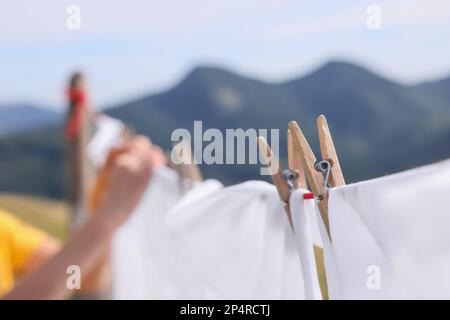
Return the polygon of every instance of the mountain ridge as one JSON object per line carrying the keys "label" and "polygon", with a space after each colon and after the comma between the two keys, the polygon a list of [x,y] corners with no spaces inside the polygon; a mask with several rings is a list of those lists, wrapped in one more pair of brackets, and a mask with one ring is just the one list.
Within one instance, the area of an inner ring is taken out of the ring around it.
{"label": "mountain ridge", "polygon": [[0,106],[0,135],[7,135],[29,131],[47,126],[56,124],[62,120],[62,114],[39,106],[27,103],[14,103],[16,104],[11,104]]}
{"label": "mountain ridge", "polygon": [[[280,154],[282,163],[286,163],[286,129],[289,121],[294,120],[298,121],[314,150],[319,155],[315,119],[320,114],[326,114],[347,182],[358,181],[440,160],[450,156],[450,147],[446,141],[450,136],[450,87],[445,80],[422,86],[405,86],[379,76],[363,67],[344,62],[334,61],[296,79],[277,83],[272,83],[247,77],[219,67],[205,66],[194,68],[170,89],[154,94],[145,95],[122,104],[106,108],[105,112],[124,121],[137,132],[149,136],[153,141],[168,149],[171,144],[170,137],[173,130],[179,128],[192,129],[194,120],[202,120],[204,129],[215,128],[222,130],[229,128],[275,128],[280,130]],[[0,190],[23,192],[60,198],[64,195],[64,156],[60,125],[52,128],[45,128],[22,134],[0,139],[0,153],[9,155],[0,159]],[[258,166],[226,166],[214,165],[201,167],[205,176],[218,178],[227,184],[253,179],[260,179]]]}

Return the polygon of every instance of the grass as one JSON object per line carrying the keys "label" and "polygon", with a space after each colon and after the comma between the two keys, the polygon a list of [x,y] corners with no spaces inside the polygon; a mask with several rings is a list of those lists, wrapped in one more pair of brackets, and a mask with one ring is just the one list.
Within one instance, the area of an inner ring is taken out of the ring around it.
{"label": "grass", "polygon": [[28,196],[13,194],[0,194],[0,209],[1,209],[10,213],[21,220],[42,230],[60,239],[64,239],[67,235],[69,219],[69,210],[68,206],[65,202],[45,199]]}

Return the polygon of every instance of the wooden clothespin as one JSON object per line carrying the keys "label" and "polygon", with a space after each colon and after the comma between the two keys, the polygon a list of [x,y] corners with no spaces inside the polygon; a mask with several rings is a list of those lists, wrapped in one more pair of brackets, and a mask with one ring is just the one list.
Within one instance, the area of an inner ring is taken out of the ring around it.
{"label": "wooden clothespin", "polygon": [[287,142],[288,164],[288,168],[292,171],[296,173],[297,177],[295,180],[296,185],[295,186],[296,189],[301,188],[299,187],[307,188],[307,183],[304,168],[298,153],[295,148],[291,132],[288,128],[287,133]]}
{"label": "wooden clothespin", "polygon": [[289,206],[289,200],[290,194],[293,189],[297,188],[298,184],[297,180],[299,175],[295,172],[291,171],[286,171],[282,172],[279,164],[279,160],[273,154],[271,149],[268,145],[264,137],[259,137],[258,142],[261,156],[264,158],[264,162],[268,164],[268,168],[272,170],[271,175],[272,181],[276,187],[279,194],[280,198],[284,204],[284,208],[291,226],[292,228],[292,221],[291,214]]}
{"label": "wooden clothespin", "polygon": [[345,182],[329,129],[325,117],[322,115],[317,118],[317,125],[321,152],[322,160],[318,162],[298,124],[294,121],[289,123],[289,130],[291,131],[293,143],[296,150],[303,165],[308,183],[318,201],[318,206],[325,226],[329,237],[331,239],[328,214],[328,187],[334,187],[346,184]]}
{"label": "wooden clothespin", "polygon": [[181,179],[186,181],[197,182],[204,181],[200,170],[198,166],[195,162],[194,156],[191,149],[191,145],[185,141],[181,141],[173,146],[170,154],[168,157],[168,166],[177,172]]}
{"label": "wooden clothespin", "polygon": [[[292,227],[291,212],[290,214],[289,201],[290,193],[295,189],[302,187],[306,188],[307,186],[305,174],[301,160],[295,148],[290,130],[288,129],[287,133],[288,159],[288,170],[282,171],[279,165],[279,161],[273,154],[264,137],[259,137],[258,141],[261,153],[266,163],[272,162],[269,168],[275,167],[279,169],[271,173],[272,180],[277,189],[281,199],[283,201],[285,210],[288,215],[289,220]],[[273,163],[275,161],[278,163]]]}

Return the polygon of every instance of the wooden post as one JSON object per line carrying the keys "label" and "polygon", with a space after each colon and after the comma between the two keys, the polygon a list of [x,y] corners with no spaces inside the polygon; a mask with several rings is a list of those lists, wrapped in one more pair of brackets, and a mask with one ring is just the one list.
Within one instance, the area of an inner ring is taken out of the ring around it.
{"label": "wooden post", "polygon": [[78,160],[80,169],[80,176],[79,180],[80,188],[80,196],[76,211],[73,217],[73,227],[75,228],[86,219],[89,213],[89,206],[92,186],[95,180],[96,173],[93,165],[87,156],[86,149],[87,151],[87,146],[93,136],[94,120],[92,112],[87,108],[85,113],[84,111],[80,135],[80,151]]}
{"label": "wooden post", "polygon": [[86,147],[92,137],[93,115],[90,110],[87,100],[83,75],[80,73],[75,73],[70,79],[68,92],[69,106],[65,134],[67,141],[67,160],[69,172],[68,183],[69,202],[72,210],[72,229],[78,225],[83,220],[87,213],[89,192],[93,177],[94,170],[86,155]]}

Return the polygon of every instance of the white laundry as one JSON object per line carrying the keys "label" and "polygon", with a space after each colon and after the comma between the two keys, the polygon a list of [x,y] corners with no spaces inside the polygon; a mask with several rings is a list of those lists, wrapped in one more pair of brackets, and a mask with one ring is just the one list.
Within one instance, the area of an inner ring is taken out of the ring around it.
{"label": "white laundry", "polygon": [[331,189],[328,207],[332,242],[331,246],[322,227],[328,283],[332,299],[450,299],[450,160],[436,164],[377,179]]}
{"label": "white laundry", "polygon": [[[115,238],[113,249],[114,283],[114,298],[125,299],[282,299],[305,299],[305,291],[302,269],[294,236],[276,190],[273,186],[264,182],[249,182],[224,189],[218,181],[209,180],[199,184],[182,197],[173,193],[176,179],[164,177],[158,174],[135,215],[130,219]],[[161,179],[165,180],[167,188],[162,188]]]}
{"label": "white laundry", "polygon": [[156,171],[147,190],[143,196],[141,202],[127,222],[117,231],[113,239],[112,252],[113,282],[112,298],[117,299],[172,299],[174,294],[171,290],[172,270],[162,269],[171,263],[161,263],[171,260],[171,248],[164,222],[164,216],[181,197],[178,175],[169,168],[163,167]]}
{"label": "white laundry", "polygon": [[195,286],[182,288],[184,298],[195,299],[304,299],[305,295],[302,271],[293,233],[275,187],[264,182],[252,181],[223,189],[194,200],[189,195],[181,200],[171,211],[168,216],[168,223],[171,227],[178,256],[184,268],[191,270]]}
{"label": "white laundry", "polygon": [[[118,231],[114,237],[112,249],[113,283],[112,298],[117,299],[179,299],[183,297],[180,288],[195,286],[190,275],[190,270],[184,268],[175,252],[176,252],[166,219],[167,214],[183,196],[184,189],[176,172],[166,167],[162,167],[156,171],[139,205],[129,219]],[[189,196],[192,190],[192,197],[204,196],[223,187],[221,183],[215,180],[207,180],[185,194]]]}
{"label": "white laundry", "polygon": [[316,208],[314,200],[304,200],[303,195],[309,191],[301,189],[293,191],[290,197],[290,205],[293,227],[295,231],[295,236],[301,264],[302,268],[303,281],[305,285],[305,299],[312,300],[322,300],[322,295],[320,287],[314,251],[314,244],[318,245],[317,240],[315,242],[313,234],[319,234],[316,213]]}
{"label": "white laundry", "polygon": [[95,120],[96,131],[88,145],[86,151],[88,157],[95,167],[98,168],[102,167],[105,163],[110,150],[120,144],[123,140],[123,134],[125,129],[125,125],[121,121],[105,115],[99,115]]}
{"label": "white laundry", "polygon": [[[156,170],[139,205],[128,221],[115,234],[112,245],[113,286],[112,297],[116,299],[317,299],[315,278],[305,283],[311,272],[307,262],[302,262],[308,277],[302,274],[302,266],[299,254],[310,260],[312,246],[307,245],[298,250],[295,238],[275,187],[265,182],[253,181],[226,188],[217,180],[208,180],[194,185],[187,193],[177,173],[166,167]],[[97,131],[88,148],[88,155],[97,167],[102,166],[111,148],[120,143],[124,126],[120,121],[104,116],[97,119]],[[300,231],[310,231],[304,220],[300,218],[296,222]],[[301,216],[306,207],[300,204],[293,209]],[[306,237],[311,242],[311,235],[302,234],[299,239]]]}

